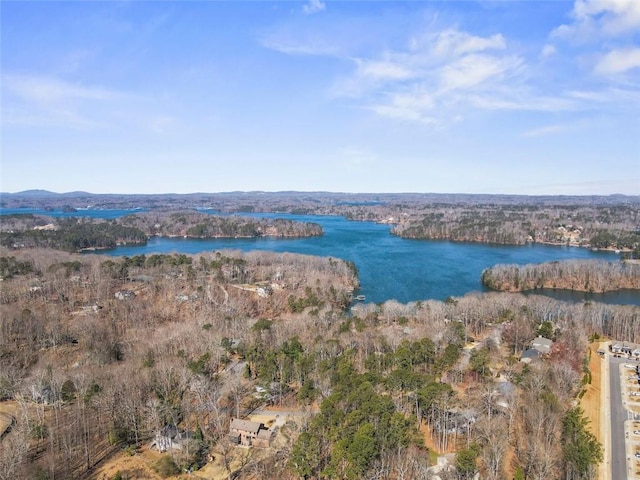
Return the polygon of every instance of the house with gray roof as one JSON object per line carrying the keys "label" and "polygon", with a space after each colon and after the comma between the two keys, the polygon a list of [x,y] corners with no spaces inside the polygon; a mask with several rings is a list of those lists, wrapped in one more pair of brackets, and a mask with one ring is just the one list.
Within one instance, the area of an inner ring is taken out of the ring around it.
{"label": "house with gray roof", "polygon": [[521,356],[520,361],[524,363],[529,363],[551,353],[551,350],[553,345],[553,341],[541,336],[539,336],[530,342],[530,347],[523,352]]}
{"label": "house with gray roof", "polygon": [[231,441],[236,444],[246,446],[253,446],[265,448],[269,447],[270,445],[273,432],[265,427],[263,423],[255,422],[233,418],[231,422],[228,436]]}

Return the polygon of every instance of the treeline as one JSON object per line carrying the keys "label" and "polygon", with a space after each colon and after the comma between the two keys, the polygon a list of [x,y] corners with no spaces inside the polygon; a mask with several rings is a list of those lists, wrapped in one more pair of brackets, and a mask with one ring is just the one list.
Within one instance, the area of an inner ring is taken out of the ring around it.
{"label": "treeline", "polygon": [[147,238],[144,232],[136,228],[122,225],[108,221],[95,221],[72,218],[58,220],[48,228],[14,231],[6,231],[0,232],[0,245],[11,248],[51,248],[71,252],[77,252],[88,249],[105,249],[114,248],[119,244],[146,244]]}
{"label": "treeline", "polygon": [[593,260],[570,260],[524,265],[496,265],[482,272],[482,284],[494,290],[517,292],[543,288],[553,288],[592,292],[604,292],[622,289],[640,289],[640,263],[633,261],[623,261],[609,262]]}
{"label": "treeline", "polygon": [[243,237],[247,238],[262,237],[298,237],[319,236],[323,233],[321,225],[308,222],[299,222],[286,219],[274,219],[213,215],[191,211],[180,211],[178,212],[147,212],[123,217],[118,220],[120,224],[134,227],[142,230],[149,235],[168,236],[184,236],[198,238],[228,238]]}

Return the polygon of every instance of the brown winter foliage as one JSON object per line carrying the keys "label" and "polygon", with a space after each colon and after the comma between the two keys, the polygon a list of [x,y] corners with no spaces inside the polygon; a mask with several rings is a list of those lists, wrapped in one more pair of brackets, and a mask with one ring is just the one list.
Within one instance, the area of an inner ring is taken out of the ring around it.
{"label": "brown winter foliage", "polygon": [[[429,479],[429,452],[415,439],[399,435],[420,428],[434,451],[462,451],[473,445],[474,465],[486,479],[509,478],[517,468],[533,479],[564,478],[570,466],[562,451],[562,421],[580,390],[588,336],[596,333],[630,341],[640,341],[640,308],[599,304],[567,304],[544,297],[497,293],[411,303],[360,304],[351,315],[346,314],[352,290],[358,285],[353,266],[339,259],[261,252],[214,252],[198,255],[153,255],[124,258],[69,254],[45,249],[0,250],[13,274],[0,283],[0,399],[18,403],[15,426],[0,442],[0,478],[93,478],[96,467],[109,458],[134,454],[168,424],[195,433],[193,446],[163,455],[178,466],[196,469],[190,478],[210,478],[197,469],[216,463],[225,478],[300,478],[300,471],[312,471],[308,477],[340,478],[361,471],[361,478]],[[262,452],[232,446],[227,436],[230,417],[244,414],[267,401],[291,413],[272,447]],[[376,427],[358,407],[381,408],[402,441],[394,448],[378,449],[363,433]],[[554,348],[550,356],[525,368],[517,360],[544,321],[553,324]],[[268,390],[269,399],[256,399],[256,385]],[[303,439],[320,448],[307,450]],[[348,415],[335,405],[348,407]]]}

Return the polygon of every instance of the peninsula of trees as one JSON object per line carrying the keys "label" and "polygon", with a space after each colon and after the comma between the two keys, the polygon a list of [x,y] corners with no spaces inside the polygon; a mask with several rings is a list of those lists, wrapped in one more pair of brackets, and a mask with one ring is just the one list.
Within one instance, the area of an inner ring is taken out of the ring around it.
{"label": "peninsula of trees", "polygon": [[482,283],[489,288],[500,291],[519,292],[543,288],[564,289],[589,292],[604,292],[622,289],[637,289],[640,293],[640,263],[635,260],[611,262],[588,260],[569,260],[526,265],[496,265],[482,272]]}
{"label": "peninsula of trees", "polygon": [[262,237],[293,238],[319,236],[323,234],[322,227],[316,223],[308,222],[300,222],[287,219],[275,218],[261,218],[233,215],[216,215],[191,211],[161,212],[154,211],[125,216],[117,220],[120,224],[136,228],[143,231],[150,236],[180,236],[196,238],[251,238]]}
{"label": "peninsula of trees", "polygon": [[20,214],[0,216],[0,245],[13,248],[47,247],[72,252],[114,248],[118,245],[145,245],[149,236],[156,236],[202,238],[246,238],[269,237],[285,238],[319,236],[323,234],[321,225],[309,222],[298,222],[286,219],[251,218],[233,215],[217,216],[191,211],[177,212],[150,212],[131,215],[112,220],[81,218],[58,218],[27,214]]}

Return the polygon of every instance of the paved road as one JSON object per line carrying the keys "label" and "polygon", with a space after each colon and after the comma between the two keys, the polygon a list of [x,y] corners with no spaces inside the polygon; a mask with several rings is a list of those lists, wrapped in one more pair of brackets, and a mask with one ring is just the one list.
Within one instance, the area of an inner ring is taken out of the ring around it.
{"label": "paved road", "polygon": [[611,426],[611,445],[612,479],[619,480],[627,479],[627,469],[624,422],[629,418],[627,412],[623,405],[621,383],[620,364],[627,363],[627,360],[622,358],[619,359],[609,356],[610,404]]}

